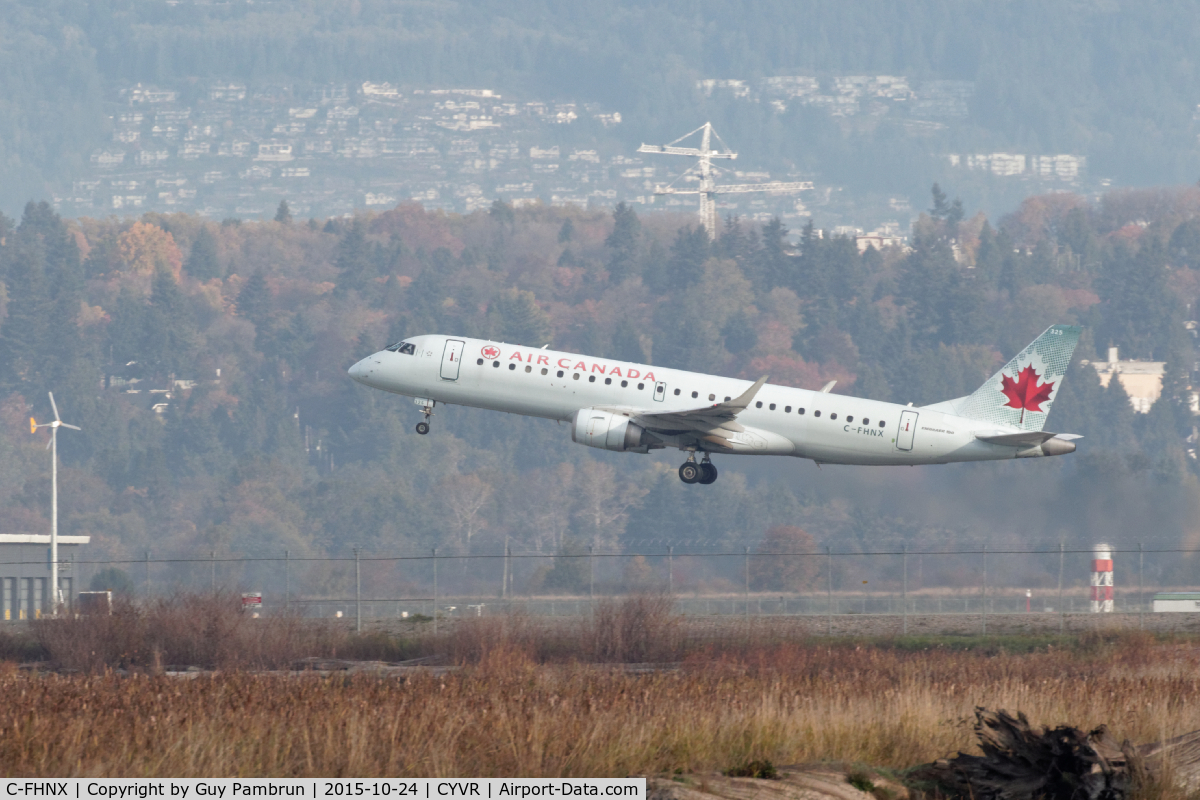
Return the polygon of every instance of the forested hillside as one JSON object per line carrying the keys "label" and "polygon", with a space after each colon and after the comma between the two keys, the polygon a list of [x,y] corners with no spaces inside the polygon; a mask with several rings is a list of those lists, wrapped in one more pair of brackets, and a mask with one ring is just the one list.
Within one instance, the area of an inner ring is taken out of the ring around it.
{"label": "forested hillside", "polygon": [[[912,251],[857,252],[854,241],[803,230],[795,247],[779,223],[754,227],[729,218],[715,244],[687,218],[540,207],[515,210],[501,203],[466,217],[427,212],[415,204],[345,219],[256,222],[148,214],[140,219],[62,220],[43,203],[28,205],[19,221],[0,220],[0,416],[0,530],[35,533],[48,528],[48,465],[44,434],[29,435],[27,416],[49,417],[46,392],[53,390],[66,419],[84,428],[60,436],[63,531],[93,535],[92,555],[221,553],[254,555],[413,552],[437,545],[446,553],[496,552],[508,538],[519,549],[552,552],[578,547],[714,549],[757,545],[772,524],[801,525],[820,543],[848,549],[976,546],[984,538],[1030,545],[1063,540],[1194,544],[1191,518],[1200,495],[1188,398],[1194,357],[1189,321],[1200,291],[1200,189],[1112,192],[1095,204],[1064,193],[1030,198],[1003,221],[968,216],[939,192],[912,231]],[[745,377],[810,388],[836,378],[838,391],[920,405],[968,393],[1047,325],[1062,322],[1088,327],[1047,428],[1087,435],[1076,454],[1059,459],[915,469],[814,467],[810,462],[725,458],[720,482],[708,488],[681,485],[676,452],[642,456],[595,451],[572,444],[566,428],[547,421],[441,407],[429,437],[412,432],[420,413],[410,401],[358,386],[345,373],[354,360],[408,334],[450,332]],[[1164,395],[1146,415],[1134,413],[1118,381],[1102,391],[1094,369],[1078,365],[1112,343],[1127,357],[1167,361]]]}

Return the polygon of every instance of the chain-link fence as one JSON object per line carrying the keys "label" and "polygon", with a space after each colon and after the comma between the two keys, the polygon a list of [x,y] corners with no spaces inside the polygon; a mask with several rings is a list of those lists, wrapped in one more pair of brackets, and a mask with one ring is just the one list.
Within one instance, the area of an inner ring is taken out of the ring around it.
{"label": "chain-link fence", "polygon": [[[608,552],[586,547],[552,553],[519,551],[508,546],[499,552],[468,554],[431,549],[425,553],[369,554],[357,551],[337,557],[298,556],[286,550],[274,555],[222,555],[216,552],[161,557],[147,550],[138,557],[98,560],[76,554],[60,564],[60,602],[74,608],[81,590],[112,590],[144,597],[203,591],[262,593],[261,614],[285,611],[302,616],[347,618],[359,624],[404,619],[431,621],[519,612],[545,616],[588,615],[605,598],[641,593],[668,594],[679,615],[756,618],[805,618],[831,632],[856,618],[889,618],[882,630],[925,628],[929,617],[945,617],[937,629],[987,632],[989,618],[1017,626],[1067,629],[1069,619],[1102,608],[1114,613],[1106,619],[1135,619],[1140,626],[1155,609],[1154,595],[1171,592],[1170,610],[1200,610],[1200,593],[1189,599],[1189,587],[1165,583],[1162,576],[1179,574],[1178,563],[1196,558],[1196,549],[1110,548],[1106,570],[1095,549],[1061,546],[1023,550],[923,550],[904,547],[884,552],[763,552],[750,549],[697,552],[670,547],[647,552]],[[17,552],[15,558],[0,549],[0,574],[3,578],[3,620],[20,621],[49,613],[48,563]],[[1168,615],[1178,624],[1186,615]]]}

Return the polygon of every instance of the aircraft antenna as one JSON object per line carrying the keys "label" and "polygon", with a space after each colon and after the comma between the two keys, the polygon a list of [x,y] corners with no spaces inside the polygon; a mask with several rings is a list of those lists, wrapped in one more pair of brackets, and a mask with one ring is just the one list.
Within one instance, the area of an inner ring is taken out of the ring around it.
{"label": "aircraft antenna", "polygon": [[[732,184],[718,185],[715,181],[717,169],[712,163],[714,159],[736,160],[738,154],[730,150],[713,128],[711,121],[665,145],[654,145],[642,144],[636,152],[687,156],[697,158],[696,163],[667,184],[656,186],[654,195],[681,194],[695,194],[699,196],[699,215],[701,223],[711,238],[716,239],[718,232],[716,221],[716,195],[755,192],[785,193],[813,189],[812,182],[770,182],[754,184]],[[698,181],[698,188],[675,188],[674,183],[689,177]],[[682,142],[700,133],[700,147],[678,146]],[[714,138],[722,149],[713,149],[712,145]]]}

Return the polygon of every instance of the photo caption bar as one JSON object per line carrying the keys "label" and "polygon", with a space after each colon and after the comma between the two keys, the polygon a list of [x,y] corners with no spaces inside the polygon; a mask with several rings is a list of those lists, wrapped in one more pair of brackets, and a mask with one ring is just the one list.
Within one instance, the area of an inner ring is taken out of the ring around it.
{"label": "photo caption bar", "polygon": [[428,800],[439,798],[478,798],[482,800],[505,798],[567,798],[578,797],[646,799],[646,778],[434,779],[264,779],[111,779],[7,780],[2,783],[4,797],[25,798],[97,798],[101,800],[147,800],[151,798],[174,798],[178,800],[253,798],[401,798]]}

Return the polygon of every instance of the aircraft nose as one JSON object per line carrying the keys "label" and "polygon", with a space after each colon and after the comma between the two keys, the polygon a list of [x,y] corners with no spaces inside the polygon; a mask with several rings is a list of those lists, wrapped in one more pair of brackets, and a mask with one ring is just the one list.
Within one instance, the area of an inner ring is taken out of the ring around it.
{"label": "aircraft nose", "polygon": [[351,378],[357,382],[362,383],[366,383],[367,378],[370,373],[370,367],[369,363],[370,357],[361,360],[348,369],[348,373]]}

